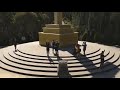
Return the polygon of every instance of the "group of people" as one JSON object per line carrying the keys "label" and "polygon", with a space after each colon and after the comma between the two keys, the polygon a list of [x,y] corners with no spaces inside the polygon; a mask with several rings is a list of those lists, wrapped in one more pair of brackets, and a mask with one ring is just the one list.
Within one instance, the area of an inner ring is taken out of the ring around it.
{"label": "group of people", "polygon": [[[54,55],[58,56],[59,54],[58,49],[59,51],[59,42],[54,40],[50,43],[51,42],[46,42],[46,46],[47,56],[49,56],[50,47],[51,49],[52,47],[52,51]],[[54,52],[55,50],[55,54]]]}
{"label": "group of people", "polygon": [[[52,47],[52,51],[54,55],[58,56],[59,54],[58,49],[59,51],[59,42],[54,40],[50,43],[51,42],[46,42],[46,46],[47,56],[49,56],[50,47],[51,49]],[[83,46],[83,50],[84,56],[86,51],[87,46],[86,42],[82,42],[84,43],[81,45],[80,44],[76,44],[74,48],[74,55],[78,57],[79,57],[81,50],[81,48],[79,47]],[[104,51],[102,51],[100,55],[100,61],[101,59],[100,64],[100,68],[102,68],[104,64],[105,61],[104,60],[105,55],[104,57]],[[17,42],[16,38],[13,38],[14,43],[13,44],[15,48],[15,53],[17,50]],[[55,52],[54,53],[54,51],[55,51]]]}
{"label": "group of people", "polygon": [[78,44],[75,45],[74,50],[74,55],[78,57],[80,55],[81,49],[80,47],[83,46],[83,51],[85,56],[85,54],[87,45],[86,42],[82,42],[84,43],[82,45]]}
{"label": "group of people", "polygon": [[[86,50],[87,46],[86,42],[82,42],[84,43],[82,45],[78,44],[75,45],[74,50],[74,55],[78,57],[80,56],[81,48],[79,47],[83,46],[83,54],[85,55]],[[105,55],[104,57],[104,51],[102,51],[100,55],[100,61],[101,59],[100,64],[100,68],[102,68],[104,64],[105,61],[104,60]]]}

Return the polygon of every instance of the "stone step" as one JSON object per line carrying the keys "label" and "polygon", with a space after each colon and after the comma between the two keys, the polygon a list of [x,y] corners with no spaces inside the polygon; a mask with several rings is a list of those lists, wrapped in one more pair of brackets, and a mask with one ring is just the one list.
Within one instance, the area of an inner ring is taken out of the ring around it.
{"label": "stone step", "polygon": [[[10,52],[9,55],[14,58],[17,59],[24,61],[36,63],[41,63],[45,64],[43,63],[50,64],[50,61],[52,61],[52,63],[57,64],[58,62],[58,60],[54,61],[56,60],[53,61],[52,59],[48,60],[48,59],[43,60],[39,59],[41,60],[35,60],[27,58],[27,59],[23,57],[21,57],[17,55],[16,55],[12,52]],[[84,59],[85,60],[79,60],[81,61],[77,60],[68,60],[70,59],[67,60],[69,64],[78,63],[80,63],[80,61],[83,62],[89,62],[89,61]],[[99,60],[99,58],[95,59],[91,60],[90,58],[90,61],[94,61]],[[106,56],[107,58],[107,55],[110,53],[107,53]],[[7,52],[6,51],[6,53],[7,53]]]}
{"label": "stone step", "polygon": [[[85,66],[84,68],[86,69],[81,69],[84,67],[78,68],[72,68],[70,69],[74,71],[71,72],[77,72],[84,71],[95,70],[99,69],[100,64],[96,64],[98,65],[94,65],[87,67]],[[120,59],[120,56],[118,57],[115,59],[115,58],[111,60],[105,62],[104,64],[104,68],[105,68],[111,64],[107,64],[109,63],[107,62],[114,64],[117,62],[117,64],[119,59]],[[109,61],[110,61],[111,62],[109,62]],[[83,64],[83,66],[84,66],[84,65]]]}
{"label": "stone step", "polygon": [[[82,65],[79,65],[69,66],[69,68],[78,67],[82,67],[84,63],[84,67],[85,65],[86,67],[89,66],[95,65],[95,66],[100,64],[100,59],[99,61],[92,63],[94,62],[89,62],[87,63],[83,62],[83,63],[81,62]],[[105,62],[106,62],[113,59],[115,55],[114,53],[112,56],[107,58],[106,60],[105,58]]]}
{"label": "stone step", "polygon": [[[30,59],[41,60],[48,60],[48,58],[44,58],[44,59],[42,57],[42,59],[39,57],[40,58],[31,56],[30,57],[17,52],[14,52],[15,55],[25,58]],[[58,62],[59,58],[61,61],[62,59],[70,61],[71,60],[78,60],[77,56],[75,59],[75,57],[71,59],[72,58],[67,59],[69,58],[64,58],[58,57],[58,61],[56,57],[56,59],[52,59],[53,61],[57,60]],[[99,53],[98,55],[94,55],[91,57],[87,57],[90,58],[92,59],[90,60],[96,59],[101,56],[99,55]],[[86,57],[82,58],[84,57],[80,57],[80,59],[84,59],[84,60],[88,58]],[[105,56],[109,55],[110,52],[108,52]],[[50,58],[51,60],[51,57]]]}
{"label": "stone step", "polygon": [[[78,74],[78,75],[76,74],[76,75],[72,75],[72,78],[111,78],[111,76],[109,75],[106,76],[105,74],[110,73],[110,74],[115,71],[114,70],[116,70],[118,68],[120,69],[120,65],[117,65],[118,66],[110,67],[103,70],[97,70],[97,72],[92,73],[88,74],[87,73],[82,75]],[[118,71],[119,72],[119,71]],[[110,72],[111,72],[111,73]],[[110,76],[110,77],[109,76]]]}
{"label": "stone step", "polygon": [[[27,53],[24,52],[18,49],[18,53],[19,52],[23,54],[25,54],[29,56],[42,57],[48,57],[46,56],[38,55]],[[99,49],[95,51],[87,54],[85,55],[88,56],[95,53],[99,52],[101,49]],[[74,56],[59,56],[62,58],[69,58],[73,57],[74,59]],[[56,56],[49,56],[52,58],[56,58]]]}
{"label": "stone step", "polygon": [[[101,70],[97,69],[94,70],[90,71],[92,72],[86,71],[82,72],[73,72],[75,73],[70,72],[70,75],[71,73],[72,77],[75,77],[78,76],[76,77],[80,76],[84,76],[91,75],[91,72],[92,74],[101,72]],[[116,63],[120,57],[120,55],[119,58],[118,58],[112,62],[116,65],[119,63]],[[104,66],[104,71],[111,69],[110,65],[106,70],[105,68],[107,65]],[[29,73],[29,75],[34,75],[33,73],[35,73],[35,76],[39,75],[38,74],[38,73],[33,72],[31,73],[33,74]],[[23,72],[24,70],[21,72],[24,73],[26,72]],[[27,70],[27,72],[30,72],[30,71]],[[46,74],[49,75],[51,73]],[[2,64],[4,63],[3,61]],[[14,70],[13,68],[12,70]],[[44,76],[43,74],[42,76]],[[4,61],[5,61],[5,60],[4,59]],[[4,67],[5,69],[5,66]],[[9,69],[10,69],[10,68],[9,67]],[[18,69],[18,68],[17,67],[17,69]],[[19,69],[20,69],[20,68],[19,67]],[[16,70],[15,69],[15,71],[16,71]],[[18,73],[18,70],[17,71]],[[36,75],[36,74],[37,74],[38,75]],[[53,74],[52,73],[52,75],[53,75]]]}
{"label": "stone step", "polygon": [[[56,63],[52,64],[51,65],[48,59],[47,61],[45,50],[45,47],[38,47],[40,46],[33,42],[32,43],[22,44],[23,45],[18,45],[18,49],[22,51],[24,53],[19,52],[19,51],[15,53],[25,56],[35,58],[39,58],[39,60],[31,59],[19,56],[14,53],[13,54],[14,47],[12,46],[4,48],[0,50],[0,68],[9,71],[9,72],[8,73],[9,75],[11,71],[13,75],[17,76],[22,75],[28,78],[34,77],[35,79],[36,77],[43,78],[58,78],[57,75],[57,69],[58,61],[56,60],[52,61]],[[89,43],[88,46],[87,51],[88,55],[86,56],[91,60],[83,59],[78,59],[72,56],[71,53],[69,55],[69,51],[59,51],[63,54],[59,54],[64,57],[61,58],[64,59],[68,62],[68,68],[69,72],[73,79],[74,78],[91,78],[100,77],[100,75],[105,75],[104,73],[117,75],[115,74],[118,73],[119,73],[120,67],[120,62],[119,57],[118,59],[119,54],[116,49],[111,47]],[[99,55],[102,49],[104,50],[106,50],[105,53],[106,57],[105,58],[106,61],[104,65],[103,69],[99,69],[100,63]],[[92,50],[95,50],[95,45],[97,49],[98,48],[102,48],[98,51],[93,53]],[[51,59],[56,59],[56,57],[52,56],[52,52],[50,55],[54,58]],[[31,53],[33,55],[27,55],[27,53]],[[4,55],[6,58],[6,59],[2,56]],[[41,55],[44,55],[43,57],[39,56]],[[41,52],[39,52],[43,50],[43,53]],[[34,47],[34,51],[32,50]],[[91,54],[88,54],[90,53],[91,51]],[[13,55],[15,57],[12,57]],[[70,56],[72,57],[67,57]],[[110,54],[109,52],[110,50]],[[114,53],[115,51],[115,55]],[[10,56],[11,54],[12,56]],[[46,60],[44,60],[45,58]],[[65,55],[67,56],[64,56]]]}
{"label": "stone step", "polygon": [[51,28],[71,28],[71,25],[66,24],[66,25],[53,24],[46,24],[46,27]]}
{"label": "stone step", "polygon": [[[37,56],[24,54],[20,52],[20,53],[18,52],[14,52],[14,54],[24,57],[29,58],[38,58]],[[101,52],[97,53],[94,54],[96,55],[86,56],[82,56],[79,58],[83,59],[88,58],[93,58],[97,56],[101,56],[100,55]],[[75,57],[68,57],[70,56],[66,57],[68,56],[62,57],[60,55],[60,59],[74,59],[78,58],[74,56]],[[48,59],[47,55],[46,57],[39,57],[40,58],[44,60],[44,59]],[[57,58],[56,55],[54,58],[58,59]],[[54,60],[52,57],[48,57],[50,58]],[[110,53],[109,51],[108,55]],[[104,51],[105,51],[105,50],[104,49]]]}
{"label": "stone step", "polygon": [[[15,55],[14,58],[12,55],[13,58],[21,60],[24,61],[35,63],[47,64],[51,64],[51,63],[56,64],[58,63],[58,59],[57,61],[54,61],[50,63],[50,62],[49,60],[40,60],[26,59],[22,58],[17,56],[17,58],[16,57]],[[68,64],[78,64],[84,62],[88,63],[92,61],[95,62],[99,62],[100,60],[101,59],[97,58],[92,60],[91,59],[87,60],[89,59],[79,60],[67,60]],[[105,58],[106,60],[108,56],[106,56]],[[111,55],[112,55],[112,54],[111,53]],[[36,63],[36,61],[37,61],[37,62]]]}
{"label": "stone step", "polygon": [[73,29],[71,28],[61,28],[63,29],[59,28],[53,28],[43,27],[43,32],[45,33],[49,33],[60,34],[73,33]]}
{"label": "stone step", "polygon": [[77,76],[79,77],[75,76],[77,77],[71,77],[74,78],[92,78],[94,76],[90,75],[88,76],[83,76],[81,77]]}
{"label": "stone step", "polygon": [[[0,65],[1,65],[0,68],[1,68],[10,72],[16,73],[19,74],[31,76],[36,77],[50,77],[51,78],[52,77],[57,78],[57,73],[54,73],[50,72],[52,73],[48,72],[50,73],[46,72],[37,72],[25,70],[16,68],[6,65],[0,61],[1,62]],[[49,74],[49,75],[48,76],[48,74]]]}
{"label": "stone step", "polygon": [[[116,61],[115,59],[112,63],[108,63],[104,65],[103,69],[97,68],[99,69],[89,70],[86,72],[87,71],[82,72],[84,71],[78,72],[77,72],[71,73],[71,72],[69,73],[73,76],[71,77],[79,77],[92,75],[94,78],[94,75],[99,74],[105,72],[107,72],[119,67],[120,65],[120,63],[118,63],[120,58],[120,55],[117,59],[116,57]],[[88,74],[88,72],[89,72],[89,73]]]}
{"label": "stone step", "polygon": [[[59,61],[45,60],[33,61],[35,60],[29,59],[30,60],[22,58],[18,56],[12,56],[12,55],[8,53],[10,55],[4,55],[6,56],[10,59],[13,60],[11,59],[15,60],[14,59],[18,61],[18,62],[21,61],[35,64],[37,63],[37,64],[41,63],[42,64],[58,64]],[[68,64],[75,64],[83,62],[89,62],[93,61],[94,62],[100,60],[98,59],[96,60],[82,60],[78,61],[80,60],[67,61]]]}
{"label": "stone step", "polygon": [[[18,63],[23,63],[23,64],[30,64],[30,65],[35,65],[35,66],[37,65],[39,67],[39,66],[43,66],[44,65],[44,66],[49,66],[49,64],[51,64],[52,66],[56,66],[58,64],[58,60],[57,63],[55,62],[55,63],[46,63],[46,62],[44,63],[44,60],[43,63],[42,62],[36,62],[35,64],[34,62],[24,62],[27,61],[27,59],[26,60],[24,59],[17,58],[16,60],[15,58],[9,56],[8,54],[3,55],[7,58],[10,59],[10,60],[15,62],[17,60]],[[80,66],[81,67],[82,65],[81,63],[83,63],[88,66],[91,64],[91,60],[88,60],[89,62],[86,62],[85,61],[83,62],[83,61],[79,61],[77,63],[71,62],[68,61],[68,67],[78,66],[77,67]],[[93,61],[93,63],[96,63],[97,64],[98,63],[99,64],[100,63],[100,60],[99,59],[97,61]],[[113,57],[114,55],[110,57]],[[109,57],[108,58],[109,58]],[[24,61],[25,60],[25,61]],[[34,60],[33,60],[34,61]],[[87,61],[87,60],[86,60]],[[49,62],[49,61],[48,62]],[[42,64],[42,65],[41,65]]]}
{"label": "stone step", "polygon": [[[89,74],[84,74],[86,75],[82,75],[80,76],[85,76]],[[85,72],[86,72],[86,71],[85,70]]]}
{"label": "stone step", "polygon": [[[11,66],[14,63],[14,64],[17,64],[17,67],[20,64],[20,65],[23,65],[21,67],[24,67],[24,66],[28,68],[30,68],[32,67],[36,69],[37,68],[37,69],[40,69],[43,68],[42,66],[43,66],[43,64],[33,64],[33,63],[30,64],[30,63],[22,62],[20,61],[19,62],[15,60],[12,60],[12,59],[11,60],[5,57],[9,61],[6,61],[7,63],[10,62],[11,63]],[[75,68],[78,68],[81,69],[81,71],[84,71],[84,70],[82,70],[82,69],[85,69],[84,66],[92,66],[93,65],[99,64],[99,62],[98,63],[95,63],[95,64],[92,62],[88,64],[85,64],[83,65],[80,63],[79,64],[73,64],[73,65],[70,65],[68,64],[68,68],[72,67],[72,68],[75,67]],[[58,65],[57,64],[56,65],[54,64],[55,65],[45,64],[44,67],[46,71],[46,68],[45,67],[48,67],[50,71],[51,70],[52,73],[52,70],[55,70],[53,69],[53,66],[56,66],[56,69]],[[10,57],[9,58],[10,58]],[[5,60],[4,61],[5,61]],[[39,68],[38,68],[39,67]],[[40,67],[41,67],[41,68]],[[55,67],[54,67],[55,68]],[[52,70],[51,69],[52,69]],[[72,70],[73,70],[73,69]]]}
{"label": "stone step", "polygon": [[19,64],[23,66],[35,67],[42,68],[42,67],[47,68],[57,68],[58,64],[53,65],[55,64],[50,64],[36,63],[24,62],[19,60],[18,62],[16,59],[12,59],[6,58],[9,56],[4,56],[4,58],[6,59],[5,62],[7,60],[8,61],[15,64]]}

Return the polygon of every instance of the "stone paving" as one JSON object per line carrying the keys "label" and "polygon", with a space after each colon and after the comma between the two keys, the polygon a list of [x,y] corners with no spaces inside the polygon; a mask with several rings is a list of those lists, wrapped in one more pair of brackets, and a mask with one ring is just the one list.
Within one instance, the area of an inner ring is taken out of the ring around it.
{"label": "stone paving", "polygon": [[[34,42],[31,42],[23,44],[20,44],[16,47],[23,52],[30,54],[38,55],[42,55],[46,56],[46,48],[41,46],[40,46],[38,41]],[[115,52],[115,58],[114,56],[113,60],[117,58],[119,56],[120,52],[120,48],[115,47],[111,46],[108,46],[95,43],[87,42],[87,46],[88,44],[87,48],[86,53],[90,53],[95,51],[99,49],[100,49],[102,50],[100,51],[105,50],[105,54],[106,54],[110,51],[109,57],[113,55]],[[91,76],[82,77],[85,78],[93,78],[91,77],[96,78],[119,78],[120,76],[120,67],[119,67],[115,69],[110,71],[103,74],[99,74],[94,76],[94,77],[90,75]],[[0,68],[0,78],[37,78],[35,77],[24,75],[18,74],[7,71]],[[3,54],[7,54],[9,52],[15,51],[14,50],[13,44],[12,46],[10,46],[3,48],[0,49],[0,60],[4,60]],[[59,51],[59,56],[74,56],[71,53],[72,50],[70,48],[66,48],[66,49],[63,50],[63,49]],[[52,52],[52,49],[50,49],[50,56],[54,56]],[[118,60],[115,64],[118,65],[116,64],[120,64],[120,60]],[[82,41],[79,41],[79,44],[82,44]],[[96,65],[97,68],[100,65]],[[2,65],[1,63],[0,61],[0,65]],[[96,58],[95,56],[93,59]],[[75,74],[78,72],[73,73]],[[42,57],[43,59],[45,58],[43,57]],[[73,58],[75,57],[70,57]],[[81,53],[83,53],[82,51]],[[44,78],[43,76],[42,78]],[[82,47],[81,48],[82,50]],[[111,61],[112,63],[112,60]]]}

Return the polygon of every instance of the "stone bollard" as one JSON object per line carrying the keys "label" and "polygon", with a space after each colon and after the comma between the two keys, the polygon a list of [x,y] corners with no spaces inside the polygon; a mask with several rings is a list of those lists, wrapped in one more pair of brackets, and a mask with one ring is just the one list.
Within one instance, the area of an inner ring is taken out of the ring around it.
{"label": "stone bollard", "polygon": [[67,65],[67,61],[63,60],[62,60],[60,61],[59,62],[58,66],[58,70],[57,74],[58,72],[58,77],[61,78],[69,78],[70,77]]}

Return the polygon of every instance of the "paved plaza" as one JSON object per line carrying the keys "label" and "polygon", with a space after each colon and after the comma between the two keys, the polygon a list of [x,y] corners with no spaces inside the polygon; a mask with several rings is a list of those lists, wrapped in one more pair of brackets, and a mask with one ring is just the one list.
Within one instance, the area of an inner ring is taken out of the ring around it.
{"label": "paved plaza", "polygon": [[[52,50],[51,48],[50,51],[50,57],[48,58],[46,54],[46,48],[39,45],[39,41],[34,41],[36,42],[32,42],[21,44],[20,43],[17,47],[18,51],[16,52],[14,52],[14,45],[3,48],[0,49],[0,78],[58,78],[57,73],[57,69],[59,60],[65,60],[67,61],[68,71],[72,78],[119,78],[120,76],[120,55],[120,48],[115,47],[111,46],[108,46],[95,43],[87,42],[86,58],[85,56],[81,56],[80,60],[72,55],[73,50],[71,47],[65,48],[61,48],[59,51],[59,58],[53,55]],[[105,51],[105,62],[104,66],[102,70],[99,68],[100,64],[100,55],[99,55],[104,49]],[[83,41],[79,41],[79,44],[82,44]],[[81,51],[81,54],[83,54],[83,51]]]}

